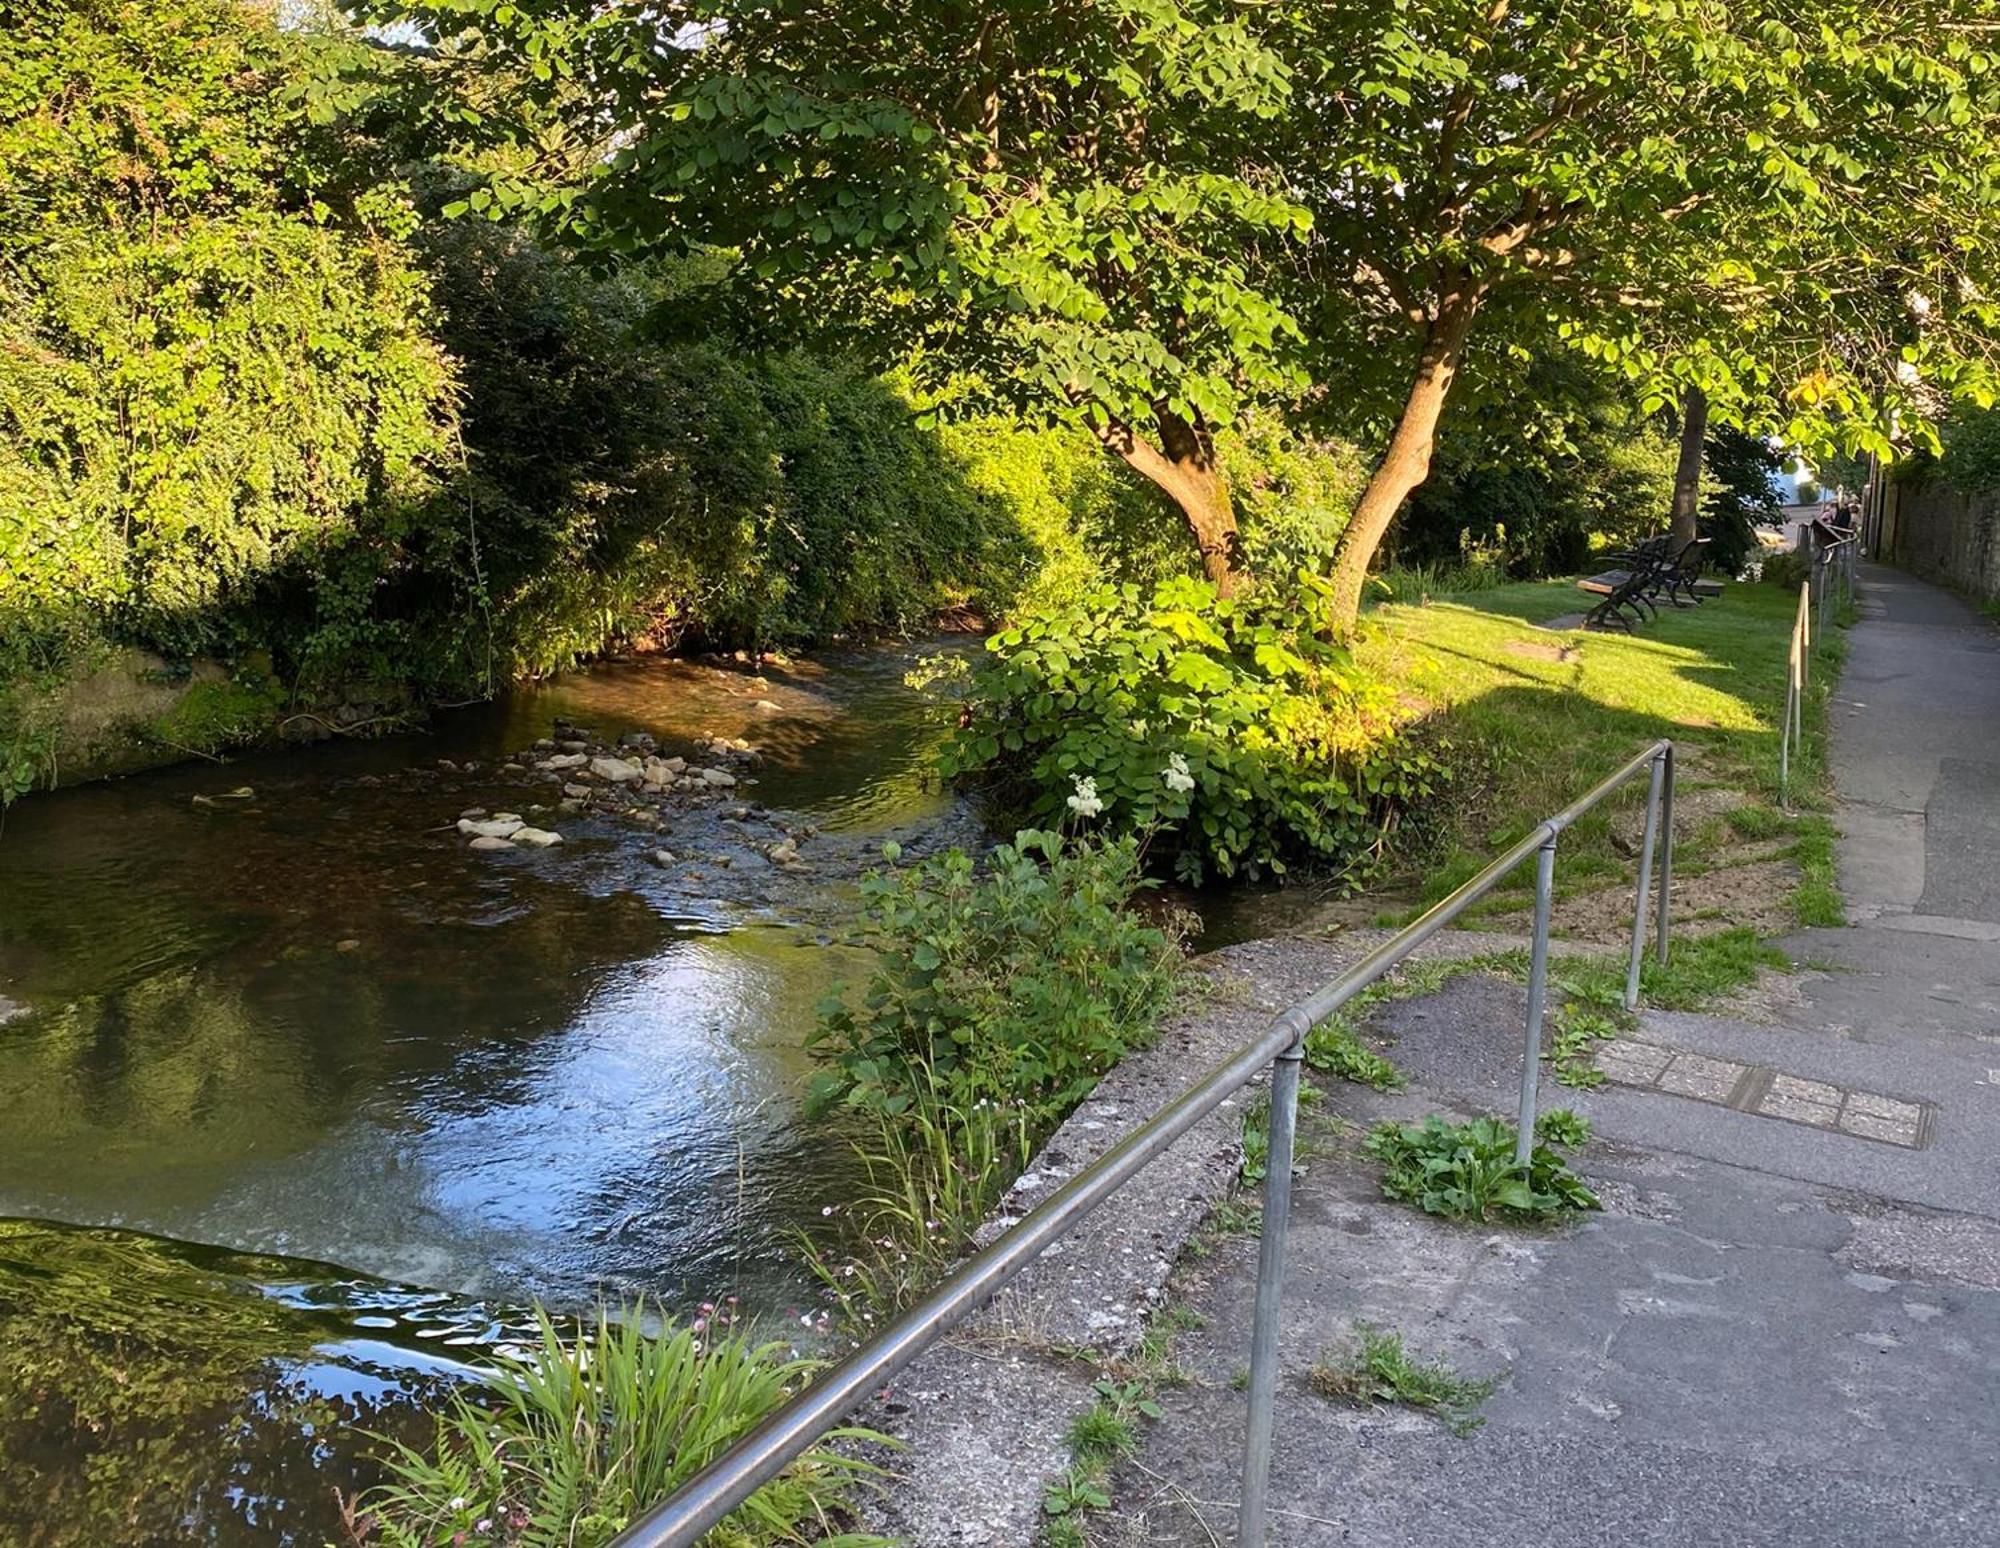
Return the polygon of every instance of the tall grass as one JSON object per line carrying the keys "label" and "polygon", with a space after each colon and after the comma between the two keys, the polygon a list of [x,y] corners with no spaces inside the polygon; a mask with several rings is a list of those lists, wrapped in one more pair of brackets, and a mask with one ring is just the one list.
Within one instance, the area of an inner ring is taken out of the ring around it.
{"label": "tall grass", "polygon": [[1487,591],[1510,583],[1506,571],[1497,564],[1473,561],[1448,564],[1433,563],[1389,566],[1369,577],[1369,600],[1420,605],[1435,596],[1452,596]]}
{"label": "tall grass", "polygon": [[[728,1316],[646,1332],[642,1307],[603,1311],[568,1337],[539,1309],[537,1342],[523,1354],[502,1358],[486,1383],[439,1415],[433,1445],[423,1450],[399,1442],[385,1458],[392,1480],[364,1497],[354,1514],[354,1541],[404,1548],[478,1544],[509,1548],[602,1548],[641,1512],[676,1490],[803,1386],[817,1366],[780,1342],[758,1343],[730,1326]],[[854,1491],[874,1469],[821,1444],[768,1484],[704,1540],[706,1548],[746,1548],[810,1542],[847,1548],[877,1548],[884,1541],[847,1531]],[[848,1428],[829,1432],[830,1440],[880,1437]]]}
{"label": "tall grass", "polygon": [[874,1133],[855,1147],[869,1179],[865,1193],[846,1209],[845,1230],[837,1247],[808,1239],[805,1262],[846,1324],[865,1326],[880,1312],[908,1304],[943,1276],[972,1241],[974,1232],[1031,1159],[1038,1134],[1028,1109],[1019,1104],[1004,1107],[982,1098],[967,1105],[954,1102],[925,1071],[923,1097],[895,1118],[878,1114]]}

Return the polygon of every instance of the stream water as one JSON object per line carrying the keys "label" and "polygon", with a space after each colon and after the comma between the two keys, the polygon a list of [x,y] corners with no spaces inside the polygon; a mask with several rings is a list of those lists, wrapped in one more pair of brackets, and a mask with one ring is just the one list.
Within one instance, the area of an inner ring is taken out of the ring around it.
{"label": "stream water", "polygon": [[[645,1293],[674,1305],[731,1292],[764,1318],[796,1317],[814,1301],[799,1269],[798,1233],[852,1185],[847,1135],[799,1115],[814,1002],[866,955],[838,938],[853,919],[855,877],[889,837],[915,852],[981,838],[974,813],[924,778],[939,718],[903,681],[916,647],[778,665],[647,660],[603,666],[439,719],[427,734],[182,767],[32,798],[7,815],[0,856],[0,1543],[28,1548],[339,1541],[338,1497],[371,1481],[363,1429],[422,1423],[421,1403],[520,1323],[532,1298],[566,1310]],[[607,740],[638,730],[699,761],[702,738],[742,738],[762,750],[738,806],[684,814],[657,837],[587,809],[536,817],[564,833],[561,847],[477,854],[452,825],[463,810],[519,805],[521,776],[504,765],[565,718]],[[799,869],[765,865],[749,835],[778,820],[803,835]]]}

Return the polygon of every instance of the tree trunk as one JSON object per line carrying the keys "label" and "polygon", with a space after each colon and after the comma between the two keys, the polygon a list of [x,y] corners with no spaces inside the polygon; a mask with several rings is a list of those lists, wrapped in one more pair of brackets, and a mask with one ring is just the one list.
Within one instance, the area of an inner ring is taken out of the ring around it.
{"label": "tree trunk", "polygon": [[1689,386],[1684,399],[1680,448],[1671,508],[1671,537],[1676,550],[1695,539],[1698,534],[1699,495],[1704,453],[1708,404],[1705,395],[1699,387]]}
{"label": "tree trunk", "polygon": [[1213,437],[1204,425],[1192,424],[1163,408],[1156,411],[1161,443],[1157,447],[1127,426],[1115,423],[1098,431],[1101,440],[1133,468],[1171,498],[1184,517],[1197,546],[1205,574],[1221,597],[1234,596],[1240,584],[1238,531],[1226,483],[1215,457]]}
{"label": "tree trunk", "polygon": [[1436,428],[1456,375],[1478,303],[1477,293],[1448,298],[1435,320],[1428,326],[1407,401],[1382,457],[1354,509],[1337,546],[1332,567],[1332,628],[1338,635],[1352,632],[1369,568],[1390,525],[1409,494],[1424,482],[1430,470]]}

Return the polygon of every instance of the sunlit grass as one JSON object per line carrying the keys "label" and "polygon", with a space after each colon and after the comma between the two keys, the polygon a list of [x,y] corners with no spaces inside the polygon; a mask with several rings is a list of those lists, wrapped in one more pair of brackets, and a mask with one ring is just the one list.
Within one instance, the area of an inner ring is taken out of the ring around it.
{"label": "sunlit grass", "polygon": [[[1736,583],[1700,607],[1666,609],[1631,635],[1540,627],[1551,620],[1583,611],[1592,600],[1567,581],[1512,584],[1426,605],[1387,603],[1371,611],[1360,658],[1395,682],[1426,735],[1443,741],[1456,778],[1440,817],[1414,827],[1405,846],[1426,901],[1445,894],[1541,819],[1557,811],[1649,741],[1671,736],[1680,750],[1679,789],[1721,785],[1771,800],[1777,793],[1778,735],[1796,594],[1775,586]],[[1643,776],[1565,835],[1558,885],[1565,893],[1604,885],[1631,871],[1610,841],[1613,810],[1644,801]],[[1838,636],[1816,650],[1806,717],[1810,734],[1823,725],[1824,699],[1843,648]],[[1817,802],[1825,782],[1815,734],[1793,764],[1793,793]],[[1532,876],[1524,867],[1491,907],[1516,907]],[[1768,835],[1809,837],[1794,820],[1772,811]],[[1825,918],[1827,903],[1817,888],[1801,912]],[[1698,863],[1699,844],[1685,858]]]}

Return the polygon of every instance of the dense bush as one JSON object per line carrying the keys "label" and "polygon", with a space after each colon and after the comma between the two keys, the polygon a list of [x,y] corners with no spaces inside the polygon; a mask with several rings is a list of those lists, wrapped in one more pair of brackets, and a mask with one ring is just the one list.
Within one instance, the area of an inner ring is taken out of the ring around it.
{"label": "dense bush", "polygon": [[[623,637],[648,636],[669,644],[797,644],[844,632],[902,628],[954,607],[1003,608],[1040,561],[1003,493],[985,490],[891,386],[850,365],[797,353],[756,355],[717,341],[658,338],[652,321],[685,277],[638,268],[610,277],[588,274],[507,228],[454,222],[423,237],[436,277],[442,336],[458,363],[464,390],[465,475],[451,493],[465,514],[435,523],[423,566],[432,588],[417,599],[438,611],[432,641],[458,630],[461,672],[490,648],[500,677],[561,669]],[[471,573],[476,548],[481,596],[453,592],[450,577]]]}
{"label": "dense bush", "polygon": [[1065,840],[1059,832],[1027,830],[989,854],[982,869],[960,850],[913,867],[872,876],[864,884],[866,915],[884,946],[864,993],[856,1000],[837,990],[823,1004],[811,1044],[825,1066],[810,1089],[814,1111],[840,1103],[897,1118],[929,1105],[961,1109],[980,1103],[1025,1108],[1035,1129],[1064,1115],[1129,1046],[1148,1037],[1171,996],[1179,950],[1170,936],[1129,912],[1126,905],[1142,882],[1136,841]]}
{"label": "dense bush", "polygon": [[1940,465],[1944,474],[1954,486],[1968,493],[1987,493],[2000,488],[2000,409],[1979,409],[1964,407],[1957,411],[1943,429],[1944,454]]}
{"label": "dense bush", "polygon": [[833,1303],[858,1321],[913,1299],[947,1269],[1045,1137],[1128,1048],[1148,1040],[1172,996],[1179,960],[1178,932],[1146,923],[1127,907],[1143,881],[1135,840],[1066,839],[1060,832],[1027,830],[993,851],[981,867],[960,851],[864,881],[865,908],[881,953],[862,993],[838,986],[821,1005],[811,1044],[823,1067],[809,1090],[808,1110],[820,1115],[837,1106],[864,1116],[857,1148],[867,1179],[832,1238],[815,1244],[808,1257]]}
{"label": "dense bush", "polygon": [[390,528],[428,494],[451,430],[450,371],[427,332],[420,274],[402,244],[367,225],[327,225],[288,181],[286,92],[295,75],[285,39],[265,14],[224,0],[90,0],[82,5],[27,5],[0,57],[0,635],[10,646],[0,675],[55,665],[76,645],[105,632],[183,655],[242,644],[241,616],[283,565],[323,565],[329,550],[360,540],[355,517],[365,509]]}
{"label": "dense bush", "polygon": [[1323,591],[1308,578],[1288,587],[1268,583],[1239,598],[1221,602],[1206,583],[1179,576],[1147,592],[1134,585],[1096,590],[1070,604],[1023,618],[988,641],[988,657],[971,675],[960,730],[943,755],[946,774],[987,784],[1005,808],[1047,826],[1076,811],[1115,832],[1150,834],[1185,878],[1283,871],[1301,859],[1328,868],[1351,867],[1372,853],[1399,803],[1429,793],[1440,771],[1427,755],[1399,742],[1394,691],[1358,670],[1346,652],[1320,639]]}

